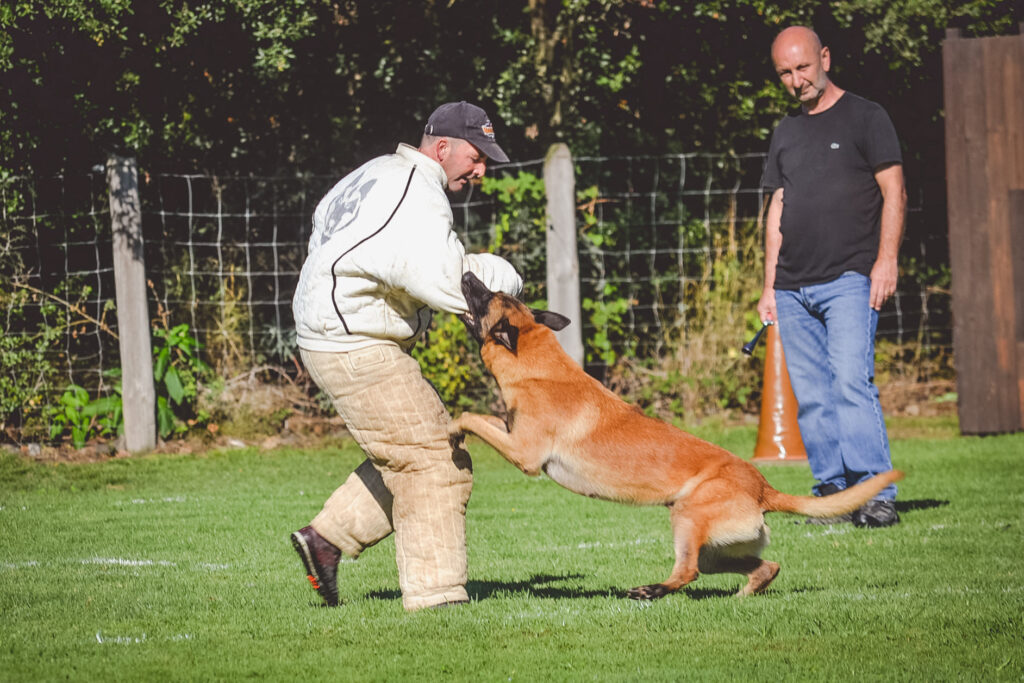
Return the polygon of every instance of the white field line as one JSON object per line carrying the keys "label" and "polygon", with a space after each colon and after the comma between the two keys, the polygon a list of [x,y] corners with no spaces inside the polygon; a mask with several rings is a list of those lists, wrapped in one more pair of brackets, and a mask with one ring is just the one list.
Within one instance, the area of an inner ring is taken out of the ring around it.
{"label": "white field line", "polygon": [[160,498],[138,498],[125,501],[117,501],[113,504],[120,506],[127,505],[135,505],[161,503],[183,503],[187,502],[187,497],[178,495],[180,496],[171,496]]}
{"label": "white field line", "polygon": [[616,548],[655,544],[660,542],[664,539],[651,539],[639,538],[631,541],[615,543],[607,543],[599,541],[591,542],[582,542],[575,546],[578,549],[607,548]]}
{"label": "white field line", "polygon": [[[71,564],[111,566],[137,568],[148,567],[178,567],[179,563],[165,560],[159,560],[93,557],[77,560],[72,560],[64,562],[48,563],[51,565],[73,563]],[[29,560],[21,562],[7,562],[0,564],[0,568],[10,570],[41,568],[45,566],[37,560]],[[201,562],[193,565],[197,568],[207,571],[226,571],[231,569],[231,565],[226,563]]]}
{"label": "white field line", "polygon": [[89,564],[108,565],[133,567],[154,566],[177,566],[176,563],[165,561],[143,560],[132,560],[121,558],[105,558],[95,557],[81,560],[81,564]]}
{"label": "white field line", "polygon": [[638,546],[658,544],[664,542],[671,543],[670,537],[666,536],[666,539],[644,538],[638,538],[630,541],[616,542],[612,542],[594,541],[590,542],[584,541],[577,544],[569,545],[560,545],[540,547],[538,551],[547,553],[556,552],[567,552],[579,550],[604,549],[629,548]]}
{"label": "white field line", "polygon": [[[135,644],[141,644],[151,639],[144,632],[139,636],[128,636],[120,635],[116,636],[104,635],[102,631],[97,631],[95,635],[96,642],[99,644],[116,644],[120,645]],[[192,634],[178,634],[160,639],[161,641],[174,642],[188,641],[193,639]]]}

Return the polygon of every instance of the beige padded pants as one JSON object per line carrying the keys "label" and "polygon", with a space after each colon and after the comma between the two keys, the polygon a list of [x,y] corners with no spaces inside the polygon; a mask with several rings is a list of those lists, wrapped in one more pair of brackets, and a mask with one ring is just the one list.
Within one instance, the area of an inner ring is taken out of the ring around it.
{"label": "beige padded pants", "polygon": [[417,361],[394,344],[381,344],[342,353],[300,351],[303,362],[318,386],[329,395],[348,429],[368,457],[329,498],[310,526],[353,559],[394,531],[398,573],[404,609],[414,610],[468,597],[465,587],[467,576],[465,514],[472,487],[472,471],[469,453],[451,446],[447,431],[450,418],[434,388],[423,378]]}

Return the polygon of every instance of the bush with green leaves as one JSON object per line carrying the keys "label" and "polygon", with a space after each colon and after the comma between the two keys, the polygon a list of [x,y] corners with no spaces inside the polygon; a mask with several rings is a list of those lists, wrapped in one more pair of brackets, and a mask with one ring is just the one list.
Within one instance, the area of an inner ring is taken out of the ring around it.
{"label": "bush with green leaves", "polygon": [[[61,325],[47,324],[41,320],[33,333],[0,333],[0,428],[16,430],[21,437],[34,435],[41,423],[41,414],[49,398],[57,389],[61,374],[60,369],[54,361],[53,347],[64,333]],[[24,292],[0,292],[8,322],[23,315]],[[60,307],[50,303],[43,303],[40,309],[44,319],[55,320],[63,317]]]}
{"label": "bush with green leaves", "polygon": [[[197,406],[201,379],[210,373],[210,368],[199,356],[200,345],[191,334],[190,326],[184,323],[168,328],[154,328],[153,333],[153,370],[156,395],[156,412],[157,432],[161,438],[184,434],[192,427],[206,423],[210,416]],[[124,428],[121,376],[121,369],[113,369],[106,373],[107,378],[115,381],[113,394],[90,399],[87,390],[73,383],[63,394],[57,406],[50,409],[50,438],[55,439],[70,432],[71,443],[79,448],[92,438],[108,438],[123,434]]]}
{"label": "bush with green leaves", "polygon": [[425,377],[432,383],[446,406],[451,410],[485,409],[494,396],[488,391],[486,370],[479,354],[479,346],[469,336],[464,324],[455,316],[449,313],[436,316],[423,341],[413,348],[412,355],[419,363]]}
{"label": "bush with green leaves", "polygon": [[122,399],[119,384],[114,395],[90,400],[88,392],[81,386],[72,384],[65,390],[56,407],[51,410],[50,419],[50,438],[55,439],[69,430],[72,444],[77,448],[83,447],[88,439],[94,436],[109,437],[123,433]]}
{"label": "bush with green leaves", "polygon": [[167,329],[157,328],[153,329],[154,341],[154,378],[157,394],[157,427],[161,438],[186,432],[191,427],[207,421],[209,416],[196,408],[200,381],[211,369],[198,355],[201,346],[191,333],[190,325],[183,323]]}
{"label": "bush with green leaves", "polygon": [[522,276],[524,281],[523,300],[532,301],[543,298],[546,281],[546,196],[544,182],[542,178],[530,172],[521,170],[514,176],[483,177],[481,189],[485,195],[492,196],[497,200],[497,214],[493,225],[494,237],[487,250],[507,258]]}

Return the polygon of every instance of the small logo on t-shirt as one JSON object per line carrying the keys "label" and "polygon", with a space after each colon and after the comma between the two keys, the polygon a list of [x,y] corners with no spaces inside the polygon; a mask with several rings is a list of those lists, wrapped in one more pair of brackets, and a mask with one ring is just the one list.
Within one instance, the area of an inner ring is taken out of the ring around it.
{"label": "small logo on t-shirt", "polygon": [[832,150],[836,150],[840,148],[840,144],[836,142],[832,142],[834,143],[831,143],[830,147]]}

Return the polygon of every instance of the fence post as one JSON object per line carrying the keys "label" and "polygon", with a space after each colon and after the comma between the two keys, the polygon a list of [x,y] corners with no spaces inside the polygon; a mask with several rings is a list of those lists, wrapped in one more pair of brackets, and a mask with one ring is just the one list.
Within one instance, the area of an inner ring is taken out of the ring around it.
{"label": "fence post", "polygon": [[[1011,282],[1013,283],[1015,316],[1015,343],[1016,377],[1019,400],[1018,405],[1020,413],[1020,425],[1024,430],[1024,187],[1009,189],[1010,233],[1011,262],[1014,266]],[[1024,24],[1021,25],[1021,34],[1024,35]]]}
{"label": "fence post", "polygon": [[544,163],[543,175],[547,200],[546,261],[546,278],[549,309],[569,317],[573,323],[555,334],[563,348],[578,364],[583,365],[584,353],[582,338],[582,313],[580,297],[580,282],[577,241],[574,167],[570,150],[566,144],[558,143],[550,147]]}
{"label": "fence post", "polygon": [[151,450],[156,444],[156,411],[148,305],[144,265],[140,202],[136,161],[132,158],[110,155],[106,167],[113,238],[113,257],[119,342],[122,372],[122,394],[126,449],[132,452]]}

